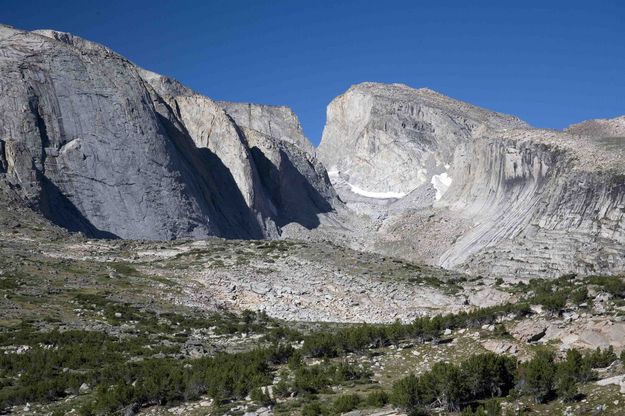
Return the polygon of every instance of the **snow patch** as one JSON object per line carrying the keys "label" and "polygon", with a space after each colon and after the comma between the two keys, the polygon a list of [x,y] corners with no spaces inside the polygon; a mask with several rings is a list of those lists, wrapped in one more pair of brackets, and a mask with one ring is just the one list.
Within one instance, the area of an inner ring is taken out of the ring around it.
{"label": "snow patch", "polygon": [[402,198],[407,194],[400,192],[375,192],[367,191],[362,189],[357,186],[347,183],[350,187],[352,192],[365,197],[380,199],[388,199],[393,198],[397,199]]}
{"label": "snow patch", "polygon": [[435,196],[436,200],[440,200],[444,194],[450,186],[452,182],[452,178],[445,172],[438,175],[434,175],[431,180],[432,185],[436,190],[436,194]]}

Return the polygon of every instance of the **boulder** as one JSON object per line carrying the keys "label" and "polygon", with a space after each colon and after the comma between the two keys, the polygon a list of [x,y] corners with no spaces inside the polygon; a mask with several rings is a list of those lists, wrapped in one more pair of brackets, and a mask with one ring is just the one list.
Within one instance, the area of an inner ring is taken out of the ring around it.
{"label": "boulder", "polygon": [[527,343],[535,342],[539,340],[544,337],[550,325],[548,321],[542,320],[534,320],[528,319],[521,322],[514,326],[511,332],[514,337],[524,342],[529,342]]}

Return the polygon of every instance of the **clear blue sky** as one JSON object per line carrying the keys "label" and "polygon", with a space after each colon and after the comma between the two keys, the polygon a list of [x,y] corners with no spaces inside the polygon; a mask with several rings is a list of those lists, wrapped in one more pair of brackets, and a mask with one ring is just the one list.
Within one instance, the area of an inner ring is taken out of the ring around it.
{"label": "clear blue sky", "polygon": [[70,32],[107,45],[145,68],[174,77],[195,90],[216,99],[286,105],[291,106],[299,116],[306,132],[315,145],[320,140],[327,104],[351,85],[362,81],[401,82],[414,87],[428,87],[453,97],[495,110],[514,114],[539,127],[561,128],[584,119],[625,115],[625,0],[518,1],[414,1],[230,0],[196,1],[0,0],[0,21],[24,29],[49,28]]}

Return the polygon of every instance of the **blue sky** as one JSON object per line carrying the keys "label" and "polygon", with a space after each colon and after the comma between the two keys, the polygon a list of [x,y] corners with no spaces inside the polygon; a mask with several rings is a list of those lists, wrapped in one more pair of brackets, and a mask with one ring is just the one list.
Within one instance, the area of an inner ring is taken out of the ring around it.
{"label": "blue sky", "polygon": [[321,139],[327,104],[351,85],[362,81],[401,82],[414,87],[428,87],[450,96],[491,109],[514,114],[538,127],[561,128],[580,120],[625,114],[625,2],[617,0],[592,1],[483,1],[394,1],[257,0],[199,1],[100,1],[0,0],[0,22],[25,29],[50,28],[70,32],[107,45],[145,68],[174,77],[195,90],[215,99],[285,105],[291,106],[299,116],[306,133],[315,145]]}

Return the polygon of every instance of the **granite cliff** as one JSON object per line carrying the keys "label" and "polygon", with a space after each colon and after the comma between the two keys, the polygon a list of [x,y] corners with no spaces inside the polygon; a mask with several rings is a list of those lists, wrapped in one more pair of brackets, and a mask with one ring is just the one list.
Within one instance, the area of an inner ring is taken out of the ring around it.
{"label": "granite cliff", "polygon": [[553,276],[568,272],[587,273],[624,270],[625,266],[625,147],[611,140],[599,140],[591,135],[532,128],[518,118],[482,109],[447,97],[427,89],[413,89],[404,85],[364,83],[355,86],[329,104],[327,122],[318,154],[328,169],[333,182],[348,206],[372,218],[374,238],[367,237],[363,247],[468,272],[513,276]]}
{"label": "granite cliff", "polygon": [[[173,80],[144,70],[104,46],[64,33],[49,30],[27,32],[0,25],[0,171],[5,189],[12,189],[29,205],[58,225],[96,237],[116,237],[134,239],[206,238],[213,235],[234,238],[262,238],[279,236],[281,224],[299,220],[305,228],[317,226],[317,214],[331,211],[336,198],[323,168],[316,160],[295,116],[287,109],[260,111],[253,125],[236,124],[235,104],[215,102],[190,90]],[[247,136],[264,136],[262,144],[250,147]]]}
{"label": "granite cliff", "polygon": [[625,271],[625,155],[623,117],[579,123],[563,131],[536,129],[516,117],[483,109],[445,96],[428,89],[415,89],[399,84],[364,83],[354,86],[330,103],[320,149],[315,149],[305,136],[296,116],[288,107],[214,101],[165,76],[144,70],[106,47],[66,33],[47,30],[28,32],[0,25],[0,187],[59,226],[94,237],[159,240],[218,237],[252,239],[277,238],[318,239],[470,273],[523,277]]}

